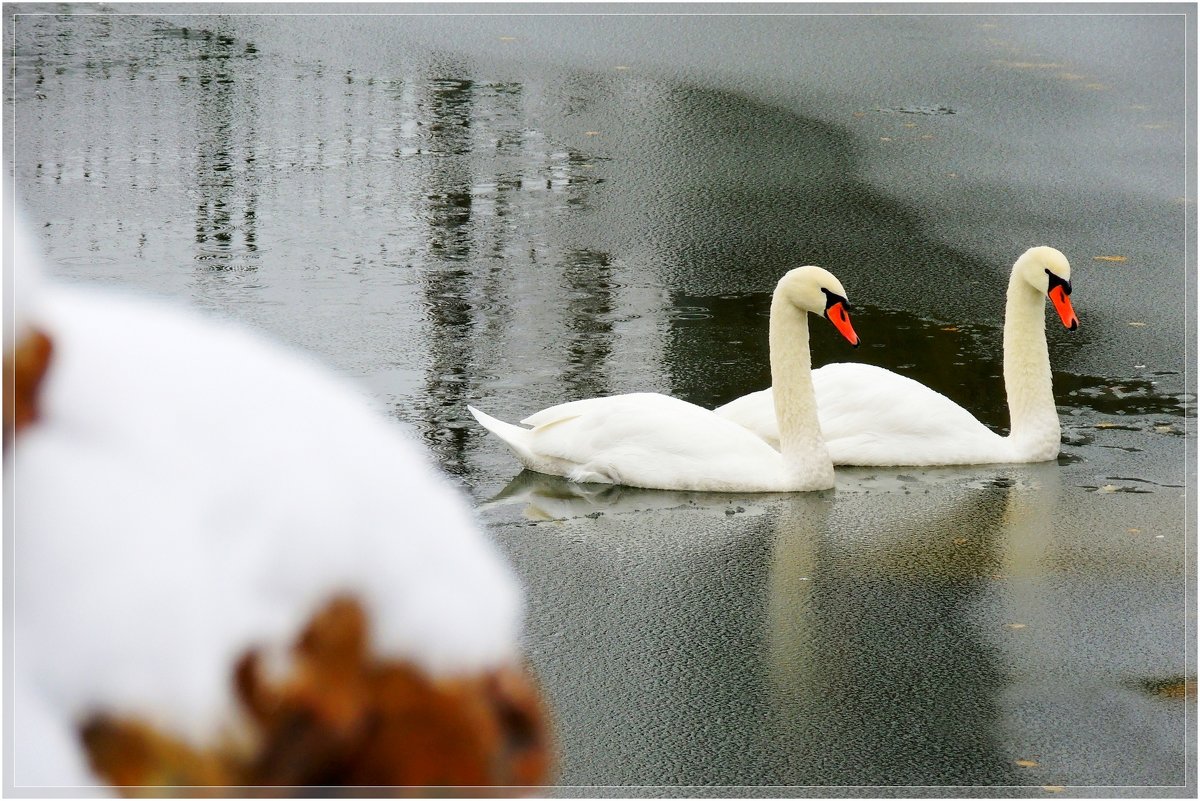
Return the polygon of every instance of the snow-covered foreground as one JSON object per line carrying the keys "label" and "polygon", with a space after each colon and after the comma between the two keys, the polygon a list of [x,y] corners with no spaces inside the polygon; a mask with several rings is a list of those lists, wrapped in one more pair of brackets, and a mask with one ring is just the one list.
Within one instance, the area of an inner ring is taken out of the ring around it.
{"label": "snow-covered foreground", "polygon": [[235,325],[165,304],[93,289],[56,286],[37,275],[37,243],[17,230],[17,341],[34,328],[49,337],[53,351],[36,395],[36,417],[6,445],[4,491],[13,531],[15,635],[14,786],[95,785],[77,732],[89,715],[104,713],[136,718],[199,747],[209,743],[237,717],[231,675],[236,661],[251,648],[265,648],[277,671],[308,618],[340,592],[361,601],[376,655],[403,662],[434,678],[464,677],[517,664],[522,595],[510,571],[480,532],[472,511],[400,427],[387,420],[357,391],[313,362]]}

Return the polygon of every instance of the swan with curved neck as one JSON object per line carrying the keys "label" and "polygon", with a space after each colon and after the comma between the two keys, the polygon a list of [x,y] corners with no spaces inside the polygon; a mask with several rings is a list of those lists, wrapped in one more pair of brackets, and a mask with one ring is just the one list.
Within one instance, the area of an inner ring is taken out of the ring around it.
{"label": "swan with curved neck", "polygon": [[636,393],[567,402],[536,413],[521,421],[532,428],[505,423],[468,406],[479,423],[506,443],[526,468],[583,482],[609,483],[656,489],[739,492],[782,492],[820,490],[834,487],[833,465],[821,435],[812,380],[808,324],[808,313],[824,315],[854,346],[859,342],[850,322],[845,291],[835,276],[817,266],[793,268],[779,281],[773,296],[770,318],[771,371],[776,392],[772,401],[778,422],[779,448],[773,448],[745,428],[691,403],[656,393]]}
{"label": "swan with curved neck", "polygon": [[[1045,297],[1049,297],[1065,327],[1075,331],[1079,324],[1070,301],[1070,266],[1064,255],[1054,248],[1042,246],[1028,249],[1014,264],[1008,285],[1004,329],[1004,377],[1010,416],[1010,434],[998,435],[949,398],[913,380],[872,365],[843,363],[826,365],[812,373],[821,428],[833,462],[840,465],[907,466],[1036,462],[1054,459],[1059,453],[1061,433],[1053,392],[1045,326]],[[776,448],[781,443],[771,389],[746,395],[714,410],[717,415],[745,427]]]}

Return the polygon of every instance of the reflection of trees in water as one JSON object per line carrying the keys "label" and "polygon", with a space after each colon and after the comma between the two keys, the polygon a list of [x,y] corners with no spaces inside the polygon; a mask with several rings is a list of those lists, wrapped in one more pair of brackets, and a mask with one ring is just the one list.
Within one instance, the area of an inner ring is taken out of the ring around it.
{"label": "reflection of trees in water", "polygon": [[563,265],[563,280],[566,285],[568,299],[563,320],[568,339],[568,357],[562,380],[563,386],[569,387],[572,397],[594,397],[610,394],[605,371],[607,361],[610,356],[613,336],[611,318],[615,306],[611,278],[611,263],[607,254],[581,251],[569,254]]}
{"label": "reflection of trees in water", "polygon": [[254,80],[242,62],[255,58],[254,49],[225,34],[211,31],[191,32],[182,29],[181,40],[199,39],[195,73],[189,80],[199,87],[195,93],[199,134],[196,161],[196,202],[195,241],[198,247],[196,258],[207,272],[255,269],[258,249],[257,236],[258,177],[256,150],[258,143]]}
{"label": "reflection of trees in water", "polygon": [[[78,205],[77,225],[55,239],[58,244],[85,231],[93,239],[88,250],[117,252],[114,262],[126,262],[132,254],[118,249],[133,241],[140,257],[148,239],[164,238],[172,261],[193,255],[207,270],[246,266],[257,247],[257,184],[253,155],[259,141],[254,125],[257,87],[246,61],[256,58],[255,46],[220,32],[228,22],[216,19],[212,31],[178,27],[151,17],[100,15],[23,16],[15,27],[21,41],[16,50],[37,53],[27,67],[17,66],[17,86],[28,84],[34,99],[45,105],[26,106],[29,124],[42,113],[41,125],[23,125],[19,151],[39,154],[33,178],[50,178],[57,184],[80,183],[88,199],[48,204],[59,214]],[[171,228],[190,219],[195,223],[190,233]],[[25,201],[34,207],[37,193],[27,186]],[[195,251],[179,240],[180,234],[193,238]],[[193,174],[186,175],[194,151]],[[187,130],[177,139],[174,126]]]}
{"label": "reflection of trees in water", "polygon": [[[611,269],[607,255],[589,251],[558,251],[537,234],[540,220],[567,206],[578,193],[569,176],[586,158],[572,151],[552,152],[552,144],[527,126],[524,87],[513,83],[481,84],[469,80],[437,78],[417,83],[413,104],[419,146],[396,157],[417,157],[423,170],[417,215],[425,227],[415,256],[428,329],[428,357],[420,412],[426,436],[444,466],[454,472],[460,471],[471,429],[464,409],[475,396],[479,376],[515,359],[528,368],[533,360],[559,366],[555,383],[594,393],[604,390],[604,363],[610,351]],[[442,64],[443,75],[469,73],[466,65]]]}
{"label": "reflection of trees in water", "polygon": [[[475,98],[471,80],[430,80],[422,88],[422,123],[431,166],[425,177],[425,246],[430,265],[419,274],[430,332],[428,339],[430,350],[426,373],[427,412],[436,420],[463,403],[462,390],[476,347],[478,313],[472,301],[475,280],[471,239],[473,175],[470,119]],[[468,433],[465,428],[432,426],[427,429],[443,464],[455,463],[465,448]]]}

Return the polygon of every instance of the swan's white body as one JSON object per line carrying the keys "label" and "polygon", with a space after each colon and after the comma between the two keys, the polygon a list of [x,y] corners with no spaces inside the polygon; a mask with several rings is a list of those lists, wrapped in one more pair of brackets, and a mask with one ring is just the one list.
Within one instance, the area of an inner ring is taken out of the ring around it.
{"label": "swan's white body", "polygon": [[[908,466],[1038,462],[1056,458],[1060,447],[1060,428],[1051,385],[1051,372],[1045,332],[1045,299],[1050,271],[1069,286],[1070,267],[1063,255],[1050,247],[1031,248],[1014,264],[1008,288],[1004,332],[1004,374],[1011,421],[1010,434],[1004,437],[988,429],[966,410],[942,394],[904,376],[871,365],[847,363],[826,365],[812,373],[821,430],[832,460],[837,465]],[[771,388],[743,396],[714,410],[718,416],[743,426],[776,448],[779,438]],[[1054,299],[1065,324],[1070,325],[1074,317],[1065,295]]]}
{"label": "swan's white body", "polygon": [[[821,430],[834,465],[896,466],[901,465],[945,465],[979,463],[981,454],[991,454],[994,462],[1021,462],[1008,439],[993,432],[953,401],[913,380],[877,366],[857,363],[834,363],[812,372]],[[721,416],[743,426],[776,448],[778,437],[773,406],[773,391],[769,388],[739,398],[715,410]]]}
{"label": "swan's white body", "polygon": [[[821,313],[829,297],[844,300],[844,291],[836,278],[820,268],[808,266],[794,269],[782,278],[775,291],[770,318],[771,365],[775,386],[780,388],[775,401],[782,446],[776,450],[739,425],[691,403],[655,393],[637,393],[575,401],[548,408],[524,419],[531,429],[506,423],[470,408],[479,423],[506,443],[526,468],[583,482],[603,482],[655,489],[737,492],[809,491],[834,487],[833,465],[821,439],[812,387],[807,312]],[[831,317],[848,338],[854,334],[847,320]]]}
{"label": "swan's white body", "polygon": [[[13,513],[14,721],[15,782],[19,787],[97,784],[85,761],[76,727],[84,716],[99,711],[137,717],[200,743],[233,718],[232,670],[236,659],[250,647],[286,648],[313,612],[337,592],[354,593],[370,614],[372,642],[389,658],[404,659],[437,676],[471,673],[517,661],[521,591],[495,549],[482,535],[469,504],[442,478],[412,438],[376,410],[357,390],[307,358],[230,324],[163,304],[107,292],[46,286],[22,302],[22,315],[49,336],[55,349],[39,393],[39,418],[20,432],[5,453],[5,504]],[[18,289],[29,292],[31,274],[23,269]]]}

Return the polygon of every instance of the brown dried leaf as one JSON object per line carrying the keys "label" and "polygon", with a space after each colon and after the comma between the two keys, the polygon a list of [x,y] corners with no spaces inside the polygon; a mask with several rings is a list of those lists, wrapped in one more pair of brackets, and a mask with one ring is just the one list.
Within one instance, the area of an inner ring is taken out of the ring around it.
{"label": "brown dried leaf", "polygon": [[1141,682],[1142,688],[1151,694],[1159,697],[1183,700],[1195,698],[1197,693],[1197,679],[1193,677],[1176,676],[1171,678],[1160,680],[1148,680]]}
{"label": "brown dried leaf", "polygon": [[38,419],[39,409],[38,404],[41,384],[50,366],[53,355],[53,346],[48,336],[34,329],[26,333],[4,357],[3,403],[4,443],[7,447],[10,431],[15,433]]}
{"label": "brown dried leaf", "polygon": [[81,728],[81,738],[92,768],[101,778],[130,795],[141,794],[128,788],[179,787],[222,787],[238,783],[236,773],[220,755],[196,750],[179,739],[162,733],[143,723],[100,714],[89,718]]}
{"label": "brown dried leaf", "polygon": [[1013,761],[1017,766],[1029,768],[1040,766],[1037,761],[1028,759],[1017,759]]}
{"label": "brown dried leaf", "polygon": [[216,794],[219,786],[292,788],[309,786],[388,787],[411,792],[435,787],[530,786],[547,780],[552,757],[546,717],[538,691],[527,672],[509,667],[475,675],[436,679],[408,663],[378,658],[371,652],[366,613],[353,598],[339,596],[314,615],[294,645],[292,671],[277,681],[262,676],[253,650],[237,663],[234,683],[239,698],[250,713],[245,744],[221,743],[199,750],[140,721],[99,715],[90,719],[81,734],[94,770],[127,795]]}

